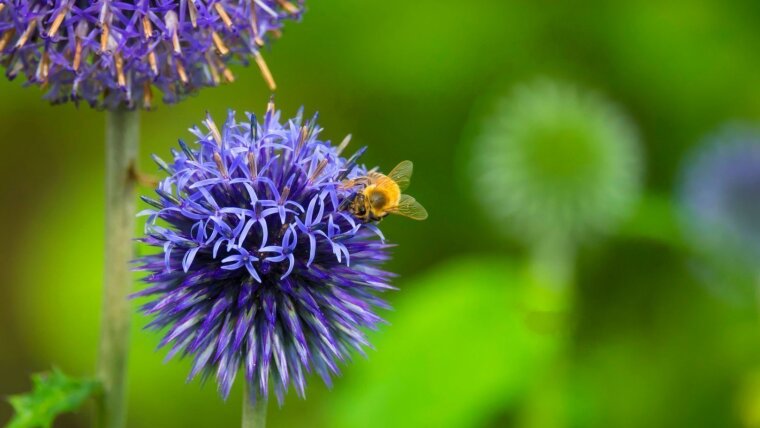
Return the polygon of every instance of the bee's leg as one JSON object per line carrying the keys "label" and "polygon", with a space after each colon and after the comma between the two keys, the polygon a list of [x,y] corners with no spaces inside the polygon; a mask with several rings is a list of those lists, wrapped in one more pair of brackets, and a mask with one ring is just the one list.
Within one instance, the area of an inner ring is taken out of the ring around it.
{"label": "bee's leg", "polygon": [[353,193],[342,200],[338,208],[340,210],[347,210],[351,204],[352,204],[356,197],[356,193]]}
{"label": "bee's leg", "polygon": [[354,187],[360,186],[367,187],[370,183],[368,177],[358,177],[354,179],[347,179],[342,181],[341,186],[342,190],[350,189]]}
{"label": "bee's leg", "polygon": [[346,179],[341,182],[340,186],[340,190],[346,190],[351,189],[351,188],[356,186],[356,180],[350,179]]}

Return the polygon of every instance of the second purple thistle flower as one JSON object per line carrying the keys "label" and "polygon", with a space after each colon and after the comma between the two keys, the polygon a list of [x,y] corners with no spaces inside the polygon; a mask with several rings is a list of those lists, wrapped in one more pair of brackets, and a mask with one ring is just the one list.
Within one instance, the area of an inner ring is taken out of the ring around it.
{"label": "second purple thistle flower", "polygon": [[274,80],[260,52],[273,36],[279,37],[285,20],[300,18],[304,0],[140,0],[126,1],[104,0],[0,0],[0,60],[7,68],[6,74],[11,79],[22,73],[32,83],[48,88],[46,98],[55,103],[84,100],[94,107],[115,108],[149,108],[153,103],[153,87],[157,88],[163,95],[165,102],[172,103],[202,87],[233,81],[234,77],[228,67],[232,63],[248,63],[252,57],[272,90],[275,86]]}

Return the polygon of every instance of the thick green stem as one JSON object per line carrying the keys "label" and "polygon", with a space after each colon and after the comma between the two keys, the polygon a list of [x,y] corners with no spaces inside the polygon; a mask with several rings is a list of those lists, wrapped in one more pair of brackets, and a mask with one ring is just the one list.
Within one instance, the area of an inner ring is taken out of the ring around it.
{"label": "thick green stem", "polygon": [[242,428],[266,428],[267,400],[264,398],[259,396],[254,403],[248,393],[248,392],[251,387],[250,385],[245,385],[244,390],[242,418]]}
{"label": "thick green stem", "polygon": [[531,249],[531,267],[534,280],[538,282],[538,285],[552,289],[560,292],[564,289],[571,287],[574,277],[575,252],[572,244],[568,243],[566,239],[555,238],[553,239],[547,239],[534,243]]}
{"label": "thick green stem", "polygon": [[543,373],[535,377],[532,385],[526,396],[519,423],[522,428],[561,428],[568,425],[566,418],[566,404],[564,399],[567,388],[567,369],[565,360],[568,349],[568,341],[572,330],[575,252],[573,246],[563,239],[537,241],[532,249],[529,271],[529,281],[524,298],[527,311],[527,324],[538,335],[547,335],[554,343],[554,360],[546,366]]}
{"label": "thick green stem", "polygon": [[97,374],[103,385],[104,393],[97,420],[100,428],[124,428],[126,421],[126,370],[128,353],[131,309],[128,297],[131,291],[132,277],[129,264],[133,257],[133,242],[135,207],[135,176],[134,172],[139,142],[139,111],[118,110],[106,113],[105,173],[106,177],[105,208],[105,253],[103,310],[98,358]]}

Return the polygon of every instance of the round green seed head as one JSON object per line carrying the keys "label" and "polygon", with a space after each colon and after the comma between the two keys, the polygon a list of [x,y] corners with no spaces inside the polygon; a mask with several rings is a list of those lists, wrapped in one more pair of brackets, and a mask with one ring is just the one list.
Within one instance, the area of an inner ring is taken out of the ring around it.
{"label": "round green seed head", "polygon": [[596,94],[580,90],[570,85],[542,80],[518,87],[507,97],[497,100],[491,114],[485,118],[475,141],[475,152],[472,165],[476,193],[486,212],[508,232],[526,241],[553,239],[576,242],[610,230],[627,214],[640,193],[642,163],[638,137],[635,128],[615,106]]}

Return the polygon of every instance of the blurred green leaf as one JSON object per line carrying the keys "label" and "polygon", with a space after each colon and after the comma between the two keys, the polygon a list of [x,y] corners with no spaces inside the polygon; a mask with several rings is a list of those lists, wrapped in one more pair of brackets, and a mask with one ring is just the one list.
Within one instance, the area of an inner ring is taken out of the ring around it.
{"label": "blurred green leaf", "polygon": [[642,199],[633,214],[623,226],[619,234],[625,237],[657,242],[678,249],[682,249],[686,247],[678,219],[677,207],[670,197],[656,194],[649,194]]}
{"label": "blurred green leaf", "polygon": [[32,375],[33,389],[31,393],[12,396],[8,399],[15,411],[15,415],[5,428],[15,428],[50,427],[57,416],[62,413],[71,412],[80,408],[87,399],[99,393],[101,389],[98,381],[86,378],[78,379],[69,377],[56,368],[52,372]]}
{"label": "blurred green leaf", "polygon": [[484,257],[476,260],[470,259],[450,261],[429,273],[407,282],[394,311],[388,318],[392,326],[371,339],[378,351],[350,368],[345,384],[341,385],[330,400],[331,405],[327,427],[414,427],[427,426],[444,427],[481,426],[499,418],[504,409],[515,405],[538,372],[543,370],[559,349],[561,334],[534,327],[529,318],[534,297],[522,277],[504,258]]}

